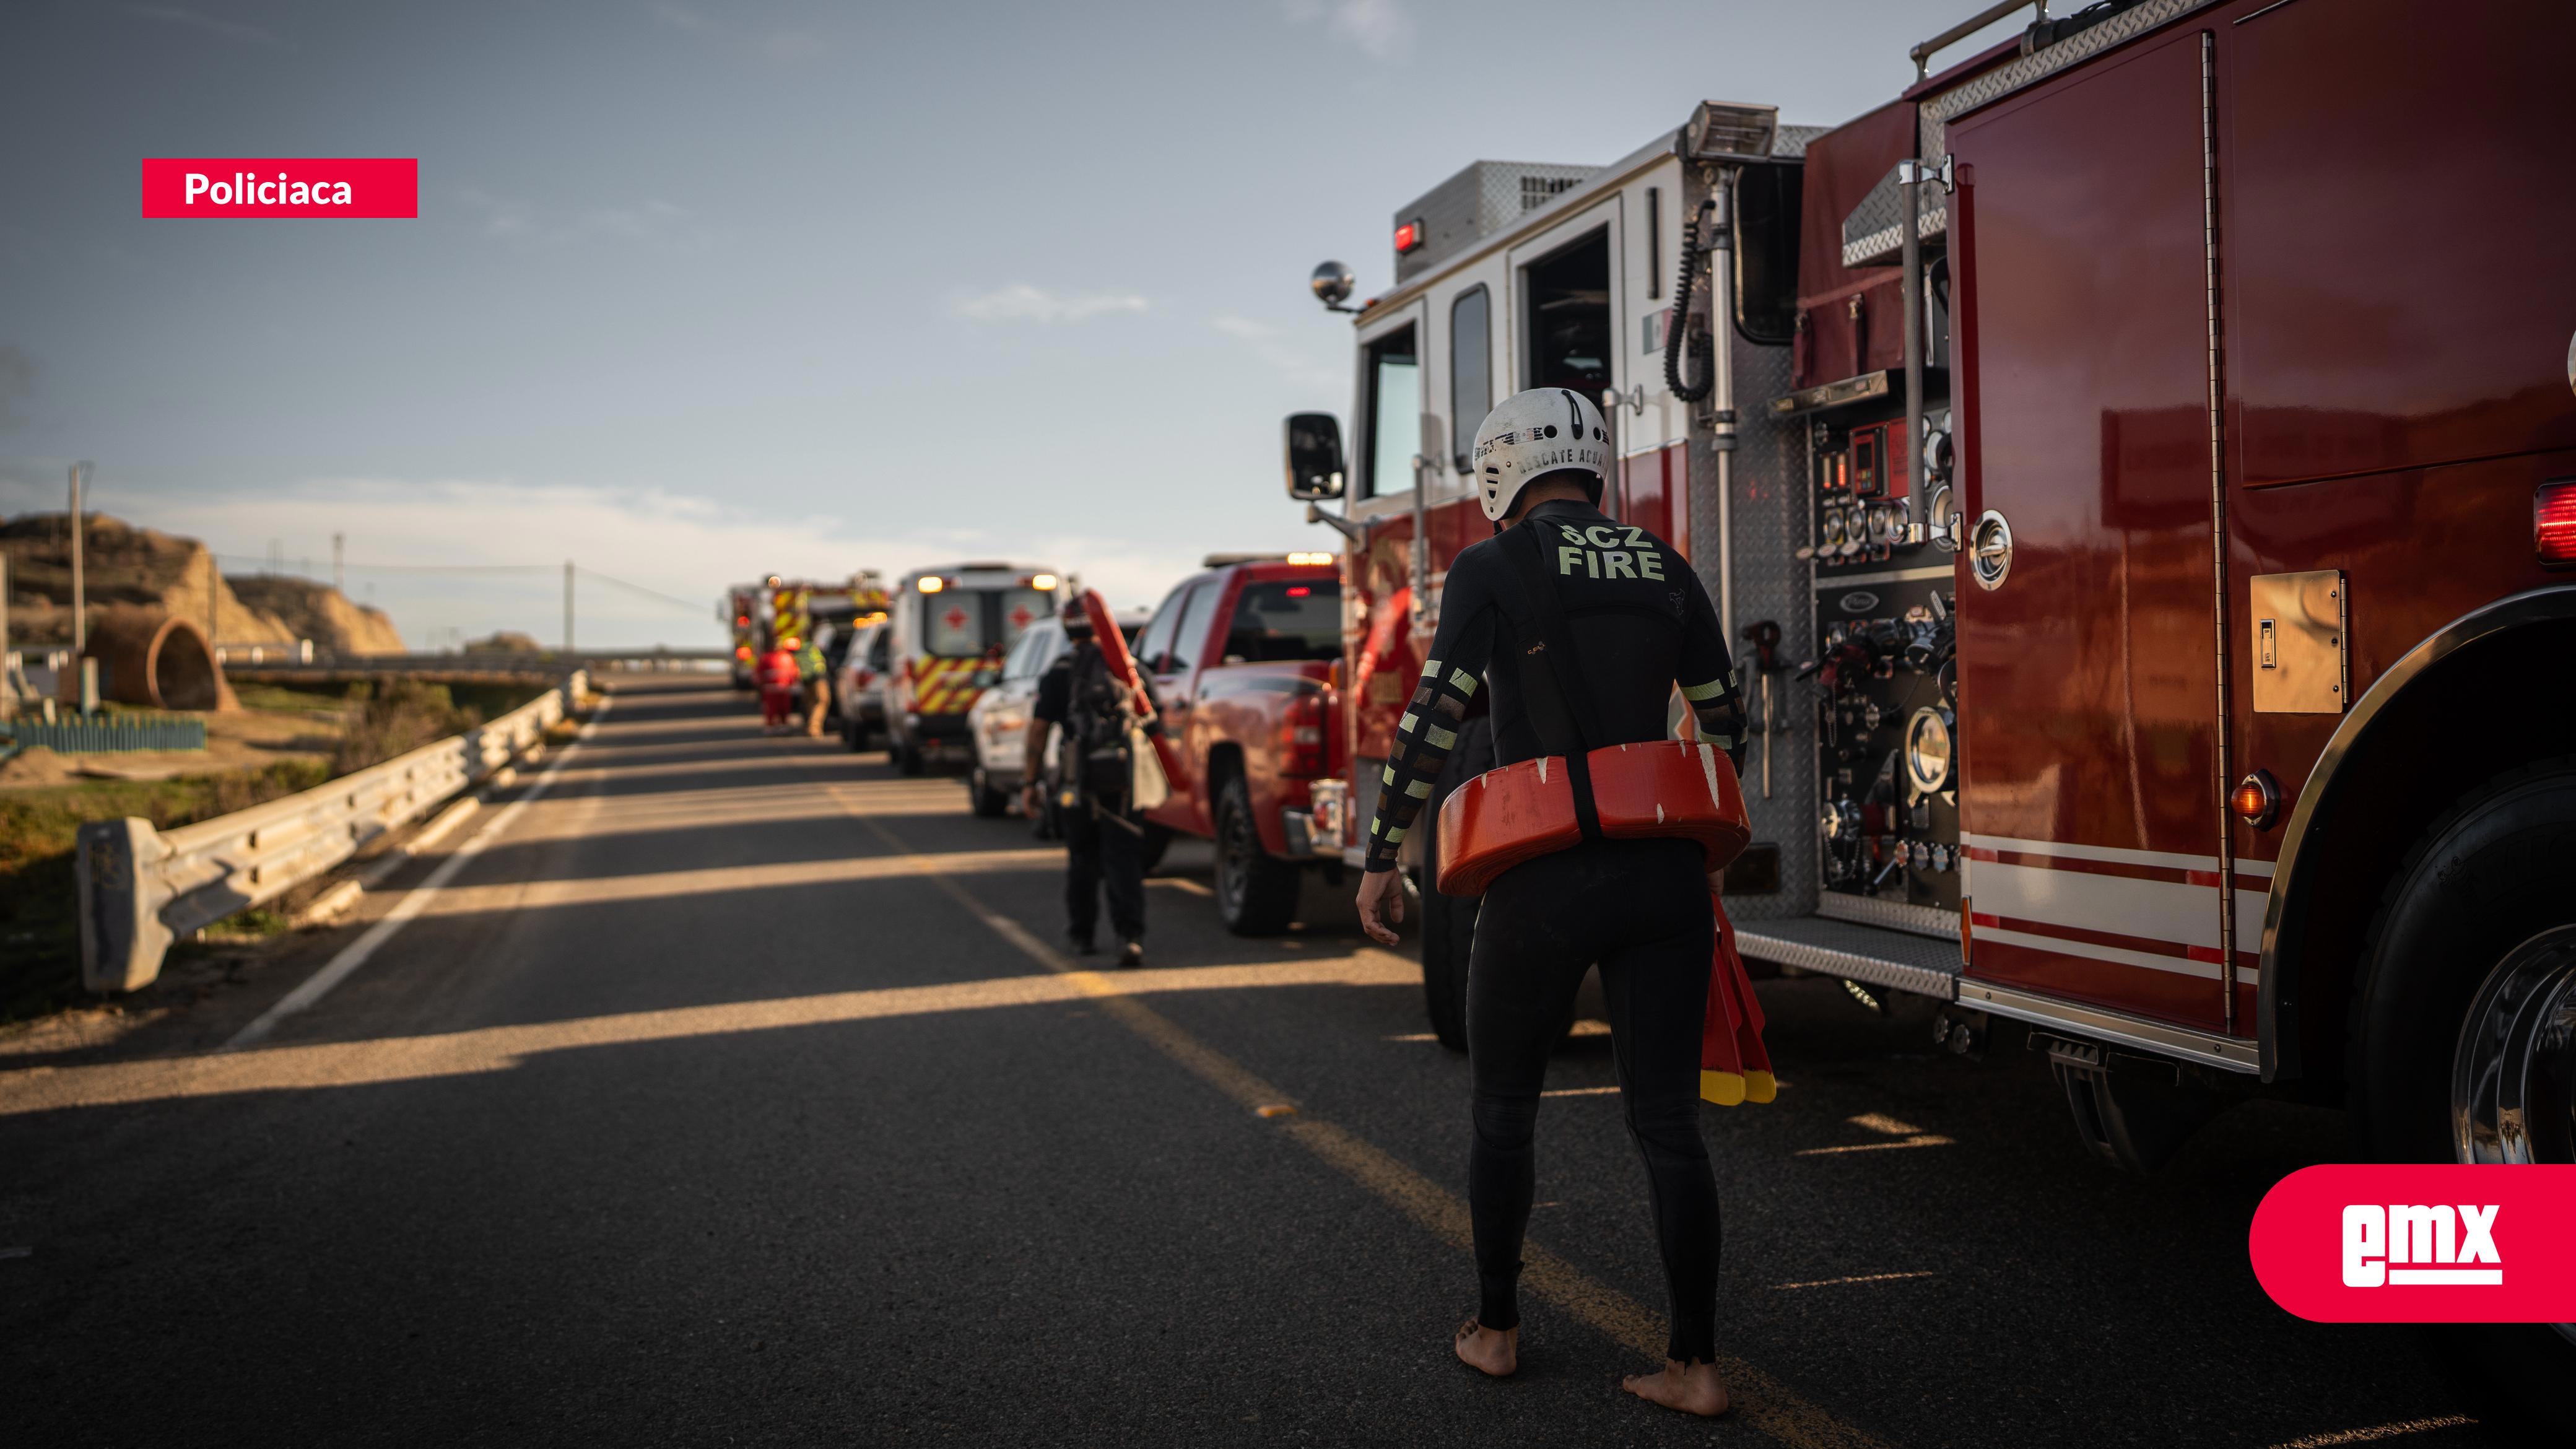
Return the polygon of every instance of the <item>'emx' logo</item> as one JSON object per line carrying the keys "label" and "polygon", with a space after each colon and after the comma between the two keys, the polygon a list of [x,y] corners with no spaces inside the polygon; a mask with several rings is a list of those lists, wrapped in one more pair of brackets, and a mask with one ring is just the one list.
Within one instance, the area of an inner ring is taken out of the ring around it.
{"label": "'emx' logo", "polygon": [[2576,1180],[2576,1165],[2426,1165],[2329,1165],[2306,1168],[2277,1182],[2254,1213],[2247,1241],[2250,1262],[2267,1295],[2289,1312],[2319,1322],[2576,1322]]}
{"label": "'emx' logo", "polygon": [[2342,1281],[2346,1287],[2419,1286],[2502,1286],[2504,1279],[2492,1232],[2502,1204],[2419,1205],[2366,1203],[2345,1205],[2342,1216]]}

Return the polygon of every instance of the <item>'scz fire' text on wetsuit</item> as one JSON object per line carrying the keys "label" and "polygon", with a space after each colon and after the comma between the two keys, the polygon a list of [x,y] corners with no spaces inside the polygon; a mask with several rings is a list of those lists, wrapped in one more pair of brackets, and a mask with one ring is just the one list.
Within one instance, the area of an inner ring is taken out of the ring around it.
{"label": "'scz fire' text on wetsuit", "polygon": [[[1593,695],[1606,736],[1593,747],[1666,739],[1669,689],[1677,682],[1694,712],[1702,739],[1740,761],[1747,717],[1722,628],[1705,588],[1679,553],[1640,527],[1617,523],[1586,503],[1555,499],[1532,508],[1526,526],[1535,529],[1562,600],[1584,684]],[[1478,543],[1457,555],[1443,588],[1440,623],[1417,690],[1399,724],[1367,844],[1367,870],[1392,870],[1405,836],[1428,799],[1481,679],[1493,691],[1490,702],[1498,765],[1547,755],[1528,717],[1521,670],[1547,668],[1534,632],[1505,610],[1518,589],[1499,538]]]}

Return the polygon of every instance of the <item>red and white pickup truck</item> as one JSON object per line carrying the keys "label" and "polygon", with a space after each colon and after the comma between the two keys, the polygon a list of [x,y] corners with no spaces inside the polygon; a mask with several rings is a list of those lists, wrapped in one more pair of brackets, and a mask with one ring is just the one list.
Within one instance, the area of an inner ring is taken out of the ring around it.
{"label": "red and white pickup truck", "polygon": [[1332,880],[1342,872],[1338,834],[1312,830],[1310,784],[1318,778],[1338,779],[1341,769],[1337,679],[1343,630],[1338,560],[1330,553],[1208,556],[1204,571],[1175,585],[1138,637],[1134,653],[1153,679],[1169,739],[1170,798],[1147,819],[1172,831],[1212,838],[1217,848],[1217,905],[1228,929],[1243,936],[1276,933],[1295,916],[1305,866],[1320,863]]}

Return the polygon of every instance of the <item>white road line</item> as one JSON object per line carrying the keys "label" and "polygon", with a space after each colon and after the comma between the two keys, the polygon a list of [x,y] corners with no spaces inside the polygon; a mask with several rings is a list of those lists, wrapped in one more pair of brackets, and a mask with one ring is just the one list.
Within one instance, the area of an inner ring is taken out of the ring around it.
{"label": "white road line", "polygon": [[495,814],[441,862],[433,872],[360,937],[224,1044],[220,1052],[239,1051],[264,1041],[280,1023],[314,1005],[360,967],[435,899],[445,886],[532,803],[542,797],[607,712],[612,701],[606,698],[567,746],[520,797]]}

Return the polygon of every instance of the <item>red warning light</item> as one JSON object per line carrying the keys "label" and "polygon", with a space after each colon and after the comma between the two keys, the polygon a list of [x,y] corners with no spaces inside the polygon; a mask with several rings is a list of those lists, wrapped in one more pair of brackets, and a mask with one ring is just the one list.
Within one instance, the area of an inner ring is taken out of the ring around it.
{"label": "red warning light", "polygon": [[2576,480],[2560,479],[2545,483],[2537,490],[2534,506],[2534,543],[2536,556],[2543,565],[2558,566],[2576,563]]}
{"label": "red warning light", "polygon": [[1299,598],[1308,597],[1311,593],[1311,587],[1304,585],[1292,585],[1285,590],[1285,595],[1290,598]]}
{"label": "red warning light", "polygon": [[1400,255],[1408,254],[1420,248],[1426,240],[1426,231],[1424,223],[1420,218],[1400,224],[1395,230],[1395,251]]}

